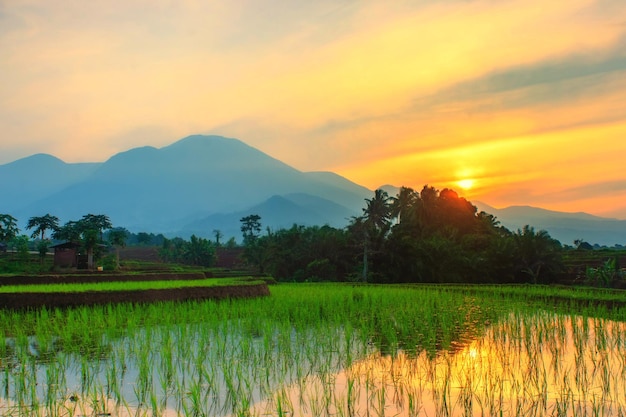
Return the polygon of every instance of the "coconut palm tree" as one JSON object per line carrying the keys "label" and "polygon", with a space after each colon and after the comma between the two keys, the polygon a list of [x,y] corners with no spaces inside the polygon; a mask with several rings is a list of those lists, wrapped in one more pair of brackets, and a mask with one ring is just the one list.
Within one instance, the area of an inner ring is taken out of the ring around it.
{"label": "coconut palm tree", "polygon": [[406,222],[415,216],[416,203],[419,201],[419,194],[412,188],[402,186],[396,196],[391,198],[391,213],[392,217],[397,218],[398,223]]}
{"label": "coconut palm tree", "polygon": [[381,189],[376,189],[372,199],[365,199],[366,203],[366,207],[362,209],[364,214],[361,216],[352,217],[351,222],[348,229],[356,239],[362,241],[363,253],[363,269],[362,278],[364,282],[367,282],[369,262],[369,253],[380,248],[384,239],[390,228],[392,213],[391,203],[392,201],[387,192]]}
{"label": "coconut palm tree", "polygon": [[389,196],[387,192],[381,189],[377,189],[375,192],[374,197],[370,199],[365,199],[367,204],[363,211],[366,223],[375,229],[379,232],[386,233],[389,227],[392,215],[391,206],[392,199]]}

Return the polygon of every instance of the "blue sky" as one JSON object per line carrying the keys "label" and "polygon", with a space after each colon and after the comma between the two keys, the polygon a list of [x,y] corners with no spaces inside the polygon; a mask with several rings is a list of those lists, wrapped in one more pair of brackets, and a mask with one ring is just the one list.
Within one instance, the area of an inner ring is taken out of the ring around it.
{"label": "blue sky", "polygon": [[196,132],[237,138],[303,171],[331,170],[371,188],[386,184],[405,185],[420,189],[425,184],[455,188],[468,198],[497,206],[523,204],[626,218],[626,14],[623,0],[571,0],[567,1],[507,0],[381,2],[377,1],[230,1],[42,1],[0,0],[0,130],[0,165],[39,152],[52,154],[68,162],[103,161],[116,153],[139,145],[164,146]]}

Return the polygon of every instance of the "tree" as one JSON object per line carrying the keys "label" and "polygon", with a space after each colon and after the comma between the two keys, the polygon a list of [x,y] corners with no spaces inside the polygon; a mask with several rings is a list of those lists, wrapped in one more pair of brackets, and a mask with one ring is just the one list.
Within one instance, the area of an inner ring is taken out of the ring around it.
{"label": "tree", "polygon": [[548,232],[544,230],[535,231],[533,227],[526,225],[520,230],[512,236],[516,249],[519,264],[518,271],[530,277],[532,283],[548,283],[553,282],[557,274],[562,268],[562,260],[561,245],[559,241],[551,238]]}
{"label": "tree", "polygon": [[370,249],[377,251],[382,247],[385,238],[390,228],[392,213],[392,201],[387,192],[381,189],[376,189],[373,199],[365,199],[367,205],[363,209],[363,216],[359,217],[354,217],[351,226],[352,230],[362,237],[363,241],[363,270],[362,277],[364,282],[367,282]]}
{"label": "tree", "polygon": [[88,269],[94,269],[94,252],[99,242],[103,242],[103,230],[112,228],[112,224],[108,216],[102,215],[86,214],[78,222],[79,229],[81,233],[83,243],[87,251],[88,262]]}
{"label": "tree", "polygon": [[124,228],[114,228],[109,231],[108,239],[111,244],[115,247],[116,251],[116,269],[120,269],[120,248],[126,247],[126,241],[128,237],[128,231]]}
{"label": "tree", "polygon": [[392,199],[389,197],[388,193],[381,189],[377,189],[373,198],[369,199],[365,199],[367,204],[363,211],[366,223],[380,232],[386,233],[389,227],[392,213],[391,206]]}
{"label": "tree", "polygon": [[112,228],[113,226],[108,216],[102,215],[87,214],[79,221],[81,224],[81,229],[86,230],[95,230],[99,233],[100,241],[103,241],[103,232],[104,230]]}
{"label": "tree", "polygon": [[60,240],[64,240],[74,242],[79,240],[81,236],[82,230],[81,224],[77,221],[67,221],[64,225],[60,227],[55,230],[52,235],[53,239]]}
{"label": "tree", "polygon": [[45,238],[45,232],[48,230],[56,231],[59,227],[59,221],[58,217],[47,214],[43,216],[37,216],[31,217],[28,221],[26,228],[29,229],[35,229],[30,237],[35,238],[39,235],[42,242]]}
{"label": "tree", "polygon": [[19,228],[17,226],[17,219],[12,216],[8,214],[0,214],[0,242],[4,242],[9,241],[13,239],[17,236],[19,232]]}
{"label": "tree", "polygon": [[213,233],[215,237],[215,245],[216,247],[220,247],[220,240],[223,236],[223,233],[219,230],[214,228]]}
{"label": "tree", "polygon": [[353,216],[348,227],[348,232],[362,248],[362,281],[367,283],[368,269],[368,256],[369,238],[365,216]]}
{"label": "tree", "polygon": [[43,265],[48,251],[48,242],[45,240],[40,240],[38,244],[37,243],[37,248],[40,260],[41,265]]}
{"label": "tree", "polygon": [[152,238],[151,234],[144,232],[139,232],[136,236],[137,243],[140,245],[148,245],[152,242]]}
{"label": "tree", "polygon": [[397,219],[398,223],[408,222],[415,214],[415,206],[419,199],[419,194],[411,188],[402,186],[396,196],[391,198],[391,216]]}
{"label": "tree", "polygon": [[82,236],[82,242],[87,252],[87,269],[94,269],[94,255],[95,249],[99,242],[98,238],[98,234],[97,230],[92,229],[88,229],[83,231]]}
{"label": "tree", "polygon": [[215,251],[213,245],[209,240],[192,235],[189,242],[186,242],[184,249],[183,258],[185,263],[188,264],[209,267],[213,265],[215,260]]}
{"label": "tree", "polygon": [[259,237],[260,233],[262,227],[260,222],[261,218],[259,215],[254,214],[247,216],[240,219],[242,235],[243,235],[244,245],[247,245],[253,242]]}

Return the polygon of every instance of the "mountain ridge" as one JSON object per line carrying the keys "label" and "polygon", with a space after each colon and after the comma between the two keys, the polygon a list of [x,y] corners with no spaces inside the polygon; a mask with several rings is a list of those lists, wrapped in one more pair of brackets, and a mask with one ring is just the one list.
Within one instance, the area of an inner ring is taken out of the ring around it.
{"label": "mountain ridge", "polygon": [[[142,146],[118,153],[102,163],[88,165],[91,170],[81,177],[70,177],[64,182],[59,170],[76,168],[50,156],[44,159],[57,165],[40,164],[39,157],[27,158],[20,163],[0,166],[5,172],[0,178],[14,178],[25,174],[16,167],[39,172],[38,176],[55,178],[56,187],[46,191],[41,182],[33,181],[27,188],[40,190],[32,198],[20,200],[15,192],[15,205],[0,201],[0,212],[13,211],[22,222],[29,217],[50,213],[58,216],[62,222],[76,219],[87,213],[103,213],[108,215],[114,225],[122,226],[134,231],[147,231],[174,234],[196,221],[212,214],[239,212],[258,205],[274,196],[304,194],[314,197],[308,202],[300,202],[298,207],[302,214],[301,218],[293,217],[297,222],[327,221],[328,217],[318,215],[323,209],[331,212],[341,206],[347,212],[356,213],[371,191],[334,173],[302,172],[236,139],[214,136],[192,135],[163,147]],[[9,181],[0,181],[0,192],[4,196]],[[209,235],[211,231],[196,229],[197,235]],[[320,205],[324,208],[307,209],[308,205]],[[288,199],[280,207],[285,211]]]}
{"label": "mountain ridge", "polygon": [[[290,227],[291,223],[345,226],[351,216],[360,215],[366,198],[371,198],[373,191],[333,172],[323,171],[302,172],[238,139],[212,135],[190,135],[163,147],[141,146],[117,153],[103,162],[83,163],[67,163],[52,155],[39,153],[0,166],[0,213],[10,213],[19,220],[22,230],[29,217],[50,213],[59,217],[62,223],[79,218],[88,213],[108,214],[115,226],[125,227],[132,231],[144,231],[174,235],[182,231],[210,237],[213,230],[198,226],[195,230],[190,224],[238,231],[239,223],[236,217],[251,210],[268,210],[263,227]],[[575,238],[604,245],[626,244],[626,220],[606,218],[584,213],[565,213],[529,206],[514,206],[498,209],[481,202],[471,202],[480,209],[493,214],[505,226],[513,231],[528,224],[538,229],[544,229],[563,243],[571,244]],[[382,187],[393,196],[398,187],[387,185]],[[206,221],[207,219],[228,219],[229,224]],[[276,217],[271,210],[284,215]]]}
{"label": "mountain ridge", "polygon": [[529,206],[516,205],[498,209],[481,202],[472,202],[478,209],[494,215],[501,224],[514,232],[526,225],[530,225],[537,229],[543,229],[549,232],[551,236],[559,240],[562,244],[573,245],[575,240],[583,240],[589,243],[609,246],[618,245],[626,245],[626,220],[606,218],[583,212],[562,212]]}

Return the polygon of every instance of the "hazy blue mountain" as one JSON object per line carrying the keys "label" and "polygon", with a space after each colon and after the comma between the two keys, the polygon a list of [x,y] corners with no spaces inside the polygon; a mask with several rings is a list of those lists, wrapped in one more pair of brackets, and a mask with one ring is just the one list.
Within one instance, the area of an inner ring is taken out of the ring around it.
{"label": "hazy blue mountain", "polygon": [[358,214],[356,210],[352,210],[328,200],[307,194],[298,193],[282,196],[273,196],[261,203],[244,210],[235,212],[214,214],[187,224],[177,235],[187,237],[193,234],[212,239],[214,230],[220,230],[226,239],[234,237],[239,241],[241,240],[240,219],[251,214],[256,214],[260,216],[264,234],[267,227],[273,230],[291,227],[295,224],[307,226],[320,226],[327,225],[340,228],[347,225],[351,216]]}
{"label": "hazy blue mountain", "polygon": [[[28,218],[48,213],[58,216],[62,222],[78,219],[87,213],[107,214],[116,226],[123,226],[135,231],[176,234],[181,232],[211,237],[213,229],[219,229],[227,236],[239,236],[240,217],[255,213],[261,215],[263,225],[271,228],[290,227],[294,224],[344,226],[352,216],[361,214],[365,198],[371,198],[373,192],[336,174],[328,172],[301,172],[238,140],[215,136],[193,135],[162,148],[142,147],[122,152],[101,163],[70,164],[48,154],[37,154],[0,166],[0,212],[15,215],[23,229]],[[583,213],[564,213],[522,206],[497,209],[482,203],[474,203],[478,208],[494,215],[509,229],[516,230],[528,224],[538,229],[544,229],[563,243],[571,245],[576,238],[603,245],[626,244],[626,220],[607,219]],[[397,193],[397,186],[381,186],[392,196]]]}
{"label": "hazy blue mountain", "polygon": [[512,231],[516,231],[526,225],[532,225],[536,230],[543,229],[549,232],[552,237],[558,239],[561,243],[573,246],[574,240],[580,239],[592,244],[612,246],[616,244],[626,245],[626,220],[608,219],[580,212],[576,213],[565,213],[527,206],[513,206],[501,209],[497,209],[481,202],[473,203],[481,210],[494,215],[506,227]]}
{"label": "hazy blue mountain", "polygon": [[[197,220],[213,214],[240,212],[252,208],[273,196],[306,195],[331,202],[336,205],[326,204],[326,209],[342,211],[336,207],[344,207],[349,213],[358,212],[371,191],[332,173],[307,173],[299,171],[238,140],[215,136],[193,135],[162,148],[146,147],[135,148],[115,155],[104,163],[87,165],[80,167],[65,163],[52,157],[45,158],[46,163],[29,164],[32,183],[38,178],[46,180],[37,183],[37,193],[25,194],[26,198],[16,191],[12,193],[13,205],[0,200],[0,212],[9,212],[23,222],[31,216],[50,213],[59,217],[62,222],[77,219],[88,213],[107,214],[115,225],[123,226],[135,231],[174,233]],[[26,176],[17,162],[0,166],[0,183],[6,183],[8,179]],[[302,221],[312,221],[314,214],[322,221],[329,217],[318,215],[321,209],[312,203],[292,202],[300,209],[308,205],[310,212],[302,213]],[[74,176],[64,173],[72,167]]]}
{"label": "hazy blue mountain", "polygon": [[94,172],[100,164],[92,163],[68,164],[53,156],[46,154],[37,154],[0,166],[0,212],[11,213],[62,190],[67,187],[83,180]]}

